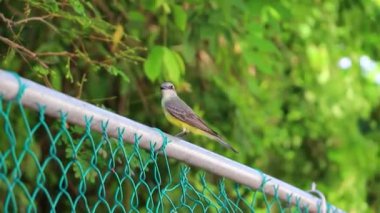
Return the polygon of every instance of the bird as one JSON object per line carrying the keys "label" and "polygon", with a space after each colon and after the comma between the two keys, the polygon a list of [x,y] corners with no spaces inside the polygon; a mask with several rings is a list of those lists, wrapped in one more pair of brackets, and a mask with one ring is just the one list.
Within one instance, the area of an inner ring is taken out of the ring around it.
{"label": "bird", "polygon": [[236,153],[238,153],[238,151],[232,147],[229,143],[225,142],[222,138],[217,132],[213,130],[197,115],[194,112],[177,94],[174,85],[170,82],[163,82],[160,87],[162,96],[161,102],[162,106],[165,116],[169,122],[177,126],[182,128],[182,132],[178,133],[175,137],[181,137],[185,135],[190,132],[195,133],[193,134],[203,135],[218,142],[225,147],[230,149]]}

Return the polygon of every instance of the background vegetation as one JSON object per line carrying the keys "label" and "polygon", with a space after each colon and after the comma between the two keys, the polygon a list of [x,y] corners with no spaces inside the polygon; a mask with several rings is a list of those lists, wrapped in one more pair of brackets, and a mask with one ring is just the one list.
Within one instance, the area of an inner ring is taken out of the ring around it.
{"label": "background vegetation", "polygon": [[316,181],[320,190],[324,192],[330,203],[353,212],[374,212],[380,208],[380,168],[379,131],[380,105],[379,98],[380,68],[376,60],[380,55],[380,0],[355,1],[347,0],[315,1],[266,1],[262,0],[250,1],[236,0],[202,1],[146,0],[140,1],[28,0],[22,1],[0,0],[0,54],[1,68],[16,71],[21,75],[55,89],[106,108],[145,124],[157,127],[175,135],[179,130],[165,121],[160,105],[159,84],[164,81],[174,82],[180,95],[205,119],[227,138],[241,152],[236,155],[201,137],[189,136],[189,140],[304,189],[309,189],[311,181]]}

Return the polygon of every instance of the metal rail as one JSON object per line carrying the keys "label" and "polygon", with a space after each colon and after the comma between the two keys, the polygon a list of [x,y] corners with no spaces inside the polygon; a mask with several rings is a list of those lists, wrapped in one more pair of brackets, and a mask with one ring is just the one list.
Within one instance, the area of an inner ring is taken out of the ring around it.
{"label": "metal rail", "polygon": [[[163,137],[160,132],[152,128],[127,118],[100,108],[85,102],[38,84],[29,80],[19,77],[14,74],[0,69],[0,94],[5,100],[10,100],[16,97],[20,88],[20,84],[25,85],[26,88],[22,95],[21,102],[24,106],[37,110],[39,105],[46,106],[45,113],[49,116],[60,118],[61,112],[67,112],[67,122],[83,126],[85,125],[84,115],[92,118],[91,129],[102,133],[101,122],[108,121],[107,134],[112,137],[118,137],[118,128],[124,128],[127,133],[135,133],[142,136],[140,146],[146,149],[150,149],[150,142],[153,141],[157,143],[157,147],[161,146],[163,141]],[[273,177],[269,176],[247,166],[178,138],[168,135],[168,139],[173,142],[167,144],[166,151],[169,157],[182,161],[190,165],[201,168],[215,174],[225,177],[243,185],[258,189],[261,187],[266,194],[272,195],[277,194],[280,199],[284,201],[289,201],[293,204],[298,204],[301,206],[306,206],[310,212],[317,212],[322,200],[306,192]],[[134,143],[134,134],[124,134],[124,140],[129,143]],[[331,212],[345,212],[342,210],[330,206]],[[266,184],[262,184],[264,180]]]}

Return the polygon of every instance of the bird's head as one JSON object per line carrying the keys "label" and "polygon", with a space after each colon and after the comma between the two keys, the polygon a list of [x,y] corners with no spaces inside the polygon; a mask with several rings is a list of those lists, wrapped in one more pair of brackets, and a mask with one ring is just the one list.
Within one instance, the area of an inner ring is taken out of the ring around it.
{"label": "bird's head", "polygon": [[172,83],[168,82],[163,82],[165,83],[162,83],[160,87],[163,98],[175,96],[177,95],[175,89],[174,85]]}

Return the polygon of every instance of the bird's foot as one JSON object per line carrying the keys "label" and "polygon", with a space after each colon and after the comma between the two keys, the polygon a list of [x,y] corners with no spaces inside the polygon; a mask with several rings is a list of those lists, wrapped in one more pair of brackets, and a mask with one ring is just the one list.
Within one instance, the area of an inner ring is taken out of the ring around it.
{"label": "bird's foot", "polygon": [[180,138],[184,136],[188,133],[188,131],[184,129],[184,130],[174,136],[179,137],[180,137]]}

